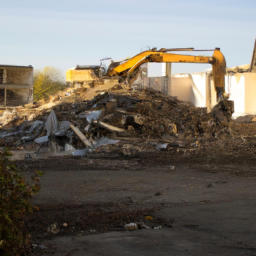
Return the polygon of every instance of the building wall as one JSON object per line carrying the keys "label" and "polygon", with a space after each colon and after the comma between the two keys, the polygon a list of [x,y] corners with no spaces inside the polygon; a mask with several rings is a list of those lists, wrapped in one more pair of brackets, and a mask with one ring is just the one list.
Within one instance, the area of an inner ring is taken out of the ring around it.
{"label": "building wall", "polygon": [[[4,68],[6,71],[6,84],[21,85],[30,85],[30,87],[33,83],[33,68],[31,67],[32,68],[24,67],[26,68],[12,67],[4,67]],[[0,67],[1,70],[3,68],[1,67]]]}
{"label": "building wall", "polygon": [[0,69],[4,70],[4,79],[3,79],[1,84],[0,85],[1,92],[0,99],[0,104],[3,105],[4,103],[4,92],[6,89],[6,106],[15,106],[25,104],[32,102],[33,102],[33,67],[31,66],[24,66],[26,67],[18,66],[8,66],[0,65]]}
{"label": "building wall", "polygon": [[[200,72],[202,73],[182,74],[178,74],[172,75],[171,80],[166,77],[156,77],[144,79],[143,87],[148,87],[172,96],[176,96],[180,100],[189,102],[196,107],[207,107],[209,111],[217,104],[217,96],[212,77],[206,72]],[[256,114],[256,73],[246,72],[248,73],[238,73],[231,75],[225,75],[225,91],[230,95],[229,99],[234,101],[234,111],[233,117],[249,114]]]}
{"label": "building wall", "polygon": [[92,74],[93,71],[89,69],[90,70],[75,70],[71,69],[66,71],[66,82],[72,83],[79,82],[83,82],[94,81],[95,79],[95,74],[93,77]]}
{"label": "building wall", "polygon": [[230,94],[230,95],[229,99],[234,101],[234,108],[235,112],[233,116],[235,117],[237,116],[249,114],[256,114],[256,99],[255,101],[256,95],[256,73],[252,73],[248,72],[246,73],[238,73],[231,75],[226,76],[225,83],[226,88],[226,92]]}

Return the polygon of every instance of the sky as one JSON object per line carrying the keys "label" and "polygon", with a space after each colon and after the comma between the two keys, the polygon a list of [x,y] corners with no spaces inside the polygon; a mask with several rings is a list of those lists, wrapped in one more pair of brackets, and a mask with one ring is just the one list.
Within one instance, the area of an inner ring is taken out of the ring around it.
{"label": "sky", "polygon": [[[77,65],[99,65],[102,58],[111,57],[115,60],[133,56],[146,49],[154,47],[161,48],[192,47],[196,49],[213,49],[219,46],[226,59],[228,67],[246,64],[250,63],[256,34],[256,0],[217,0],[213,1],[197,0],[160,0],[156,1],[150,0],[71,0],[1,0],[0,15],[1,33],[0,42],[0,53],[1,59],[0,64],[31,65],[36,69],[41,69],[46,66],[53,66],[60,69],[64,72],[68,69]],[[181,73],[203,71],[211,66],[204,64],[173,64],[172,73],[183,72]],[[211,51],[205,54],[211,55]]]}

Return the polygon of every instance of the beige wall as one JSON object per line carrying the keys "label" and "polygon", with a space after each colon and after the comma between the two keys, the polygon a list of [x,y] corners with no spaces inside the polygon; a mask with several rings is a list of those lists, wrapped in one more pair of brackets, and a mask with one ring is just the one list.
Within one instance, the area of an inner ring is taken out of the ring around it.
{"label": "beige wall", "polygon": [[1,65],[0,68],[4,70],[4,77],[3,82],[4,83],[0,84],[1,94],[0,104],[3,104],[4,100],[4,96],[3,92],[6,88],[6,105],[9,106],[13,106],[25,104],[33,101],[33,67],[31,66],[22,67],[20,66],[7,66]]}
{"label": "beige wall", "polygon": [[[144,79],[144,87],[149,87],[167,94],[171,96],[176,96],[180,100],[188,102],[197,107],[207,107],[209,112],[217,103],[217,96],[212,77],[206,72],[200,72],[202,73],[182,74],[178,74],[172,75],[171,80],[165,82],[166,77],[150,78]],[[225,91],[231,95],[229,99],[234,101],[234,111],[233,117],[248,114],[256,114],[256,73],[246,73],[239,73],[225,76]],[[159,81],[164,81],[164,83],[159,83]],[[153,80],[158,82],[152,83]]]}
{"label": "beige wall", "polygon": [[69,82],[79,82],[90,81],[94,81],[95,79],[95,77],[92,77],[92,70],[73,70],[71,69],[66,71],[66,81]]}
{"label": "beige wall", "polygon": [[193,104],[194,106],[199,107],[205,107],[206,105],[206,73],[193,73],[191,74],[176,74],[171,77],[171,83],[169,86],[168,90],[168,94],[172,96],[177,96],[178,98],[179,99],[183,101],[187,101]]}
{"label": "beige wall", "polygon": [[230,94],[230,100],[233,100],[235,104],[234,103],[235,114],[234,112],[234,117],[247,114],[255,114],[256,112],[256,73],[252,73],[246,72],[248,73],[239,73],[231,75],[226,76],[225,85],[226,83],[226,92]]}
{"label": "beige wall", "polygon": [[16,67],[0,67],[0,69],[5,69],[6,79],[5,83],[7,84],[20,85],[33,85],[33,68],[25,67],[26,68]]}

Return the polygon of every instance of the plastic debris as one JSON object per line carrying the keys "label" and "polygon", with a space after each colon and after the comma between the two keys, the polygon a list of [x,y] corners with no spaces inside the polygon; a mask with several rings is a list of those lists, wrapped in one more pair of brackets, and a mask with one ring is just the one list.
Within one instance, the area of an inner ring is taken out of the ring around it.
{"label": "plastic debris", "polygon": [[84,118],[84,116],[89,124],[90,122],[91,124],[92,120],[97,120],[102,113],[102,111],[100,110],[97,110],[93,111],[87,111],[83,113],[80,113],[79,116],[80,118]]}
{"label": "plastic debris", "polygon": [[97,148],[103,145],[115,144],[119,142],[119,140],[116,140],[110,139],[106,137],[101,137],[103,138],[100,138],[97,142],[95,146],[95,148]]}
{"label": "plastic debris", "polygon": [[155,147],[156,149],[160,151],[161,150],[163,150],[167,148],[168,144],[169,143],[165,143],[161,144],[157,144]]}
{"label": "plastic debris", "polygon": [[138,228],[136,223],[130,223],[128,224],[127,224],[123,227],[128,231],[136,230]]}

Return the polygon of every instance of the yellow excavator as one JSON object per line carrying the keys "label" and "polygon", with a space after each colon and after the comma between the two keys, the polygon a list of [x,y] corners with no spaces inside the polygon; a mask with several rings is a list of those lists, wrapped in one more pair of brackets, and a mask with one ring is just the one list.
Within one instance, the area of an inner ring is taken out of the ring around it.
{"label": "yellow excavator", "polygon": [[[120,76],[124,78],[128,78],[133,76],[134,74],[138,73],[138,67],[144,63],[148,62],[167,63],[167,62],[174,63],[208,63],[212,65],[212,74],[217,95],[218,99],[224,96],[225,90],[225,83],[226,63],[225,58],[219,48],[215,48],[214,50],[196,50],[193,48],[179,48],[167,49],[163,48],[159,50],[155,49],[142,52],[133,57],[122,62],[112,62],[109,66],[107,70],[106,75],[111,77],[114,76]],[[212,51],[214,52],[212,56],[198,56],[188,55],[169,53],[167,52],[174,52],[177,51]]]}

